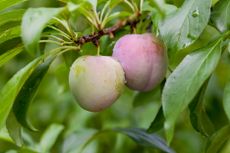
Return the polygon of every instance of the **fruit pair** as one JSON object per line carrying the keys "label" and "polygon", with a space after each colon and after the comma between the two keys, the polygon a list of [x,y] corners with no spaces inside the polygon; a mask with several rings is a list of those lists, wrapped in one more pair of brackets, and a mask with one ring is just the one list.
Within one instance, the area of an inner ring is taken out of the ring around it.
{"label": "fruit pair", "polygon": [[124,36],[118,40],[114,47],[112,57],[104,56],[83,56],[79,58],[75,61],[71,67],[69,76],[69,80],[70,88],[80,106],[89,111],[100,111],[106,108],[112,104],[118,98],[121,93],[124,86],[125,82],[129,88],[140,91],[148,91],[152,89],[158,85],[163,79],[165,75],[167,67],[167,62],[166,53],[164,48],[160,41],[151,34],[130,34]]}

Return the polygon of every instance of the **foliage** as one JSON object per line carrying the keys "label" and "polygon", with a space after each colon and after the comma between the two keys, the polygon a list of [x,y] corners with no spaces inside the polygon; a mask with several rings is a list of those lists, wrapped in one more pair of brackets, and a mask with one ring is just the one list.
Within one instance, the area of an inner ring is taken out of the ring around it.
{"label": "foliage", "polygon": [[[118,153],[134,152],[141,153],[177,152],[190,153],[228,153],[230,149],[230,34],[230,0],[224,0],[77,0],[43,0],[39,1],[33,0],[0,0],[0,7],[0,129],[0,152],[39,153],[57,152],[68,153],[101,153],[105,152]],[[113,47],[117,40],[126,34],[133,33],[145,33],[150,32],[161,38],[167,48],[168,58],[168,70],[165,79],[158,87],[148,92],[138,92],[126,88],[119,99],[109,108],[99,113],[91,113],[81,109],[74,100],[68,85],[68,76],[70,67],[74,60],[83,55],[111,55]]]}

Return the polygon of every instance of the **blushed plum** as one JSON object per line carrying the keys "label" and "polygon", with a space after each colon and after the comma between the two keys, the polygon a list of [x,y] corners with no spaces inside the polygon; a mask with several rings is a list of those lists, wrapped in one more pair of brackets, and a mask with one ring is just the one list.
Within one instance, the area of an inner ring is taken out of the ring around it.
{"label": "blushed plum", "polygon": [[167,67],[167,58],[165,49],[163,44],[155,37],[151,34],[148,33],[144,34],[129,34],[122,37],[117,41],[114,47],[112,56],[118,60],[121,64],[124,70],[127,83],[127,86],[132,89],[142,91],[148,91],[152,89],[158,85],[164,78],[166,73]]}
{"label": "blushed plum", "polygon": [[69,75],[69,82],[70,88],[76,100],[81,107],[89,111],[95,112],[100,111],[108,107],[114,103],[117,99],[121,93],[125,83],[124,72],[119,62],[111,57],[105,56],[83,56],[79,58],[72,64]]}

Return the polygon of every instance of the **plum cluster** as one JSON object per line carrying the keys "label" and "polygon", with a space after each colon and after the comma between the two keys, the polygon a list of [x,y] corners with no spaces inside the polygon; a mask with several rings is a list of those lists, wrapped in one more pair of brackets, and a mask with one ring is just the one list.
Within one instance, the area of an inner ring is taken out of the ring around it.
{"label": "plum cluster", "polygon": [[125,85],[134,90],[143,91],[147,91],[151,90],[158,85],[164,78],[166,73],[167,67],[167,58],[165,49],[163,44],[155,37],[151,34],[147,33],[145,34],[129,34],[122,37],[117,41],[114,47],[112,57],[106,56],[83,56],[79,58],[72,64],[69,75],[69,80],[70,88],[75,98],[81,107],[89,111],[95,112],[100,111],[108,107],[117,100],[121,93]]}

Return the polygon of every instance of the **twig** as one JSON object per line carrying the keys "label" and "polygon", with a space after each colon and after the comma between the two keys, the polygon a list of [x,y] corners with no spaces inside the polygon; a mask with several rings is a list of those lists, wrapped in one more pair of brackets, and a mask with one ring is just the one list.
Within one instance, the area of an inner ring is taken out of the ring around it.
{"label": "twig", "polygon": [[77,40],[73,40],[75,44],[80,45],[84,45],[82,44],[89,42],[93,42],[96,46],[98,41],[102,36],[107,35],[113,36],[115,32],[119,30],[125,26],[130,25],[131,28],[136,27],[136,25],[139,21],[140,23],[140,16],[141,14],[139,12],[134,16],[125,20],[120,21],[115,24],[114,26],[100,30],[99,31],[94,33],[94,34],[87,35],[79,37]]}

